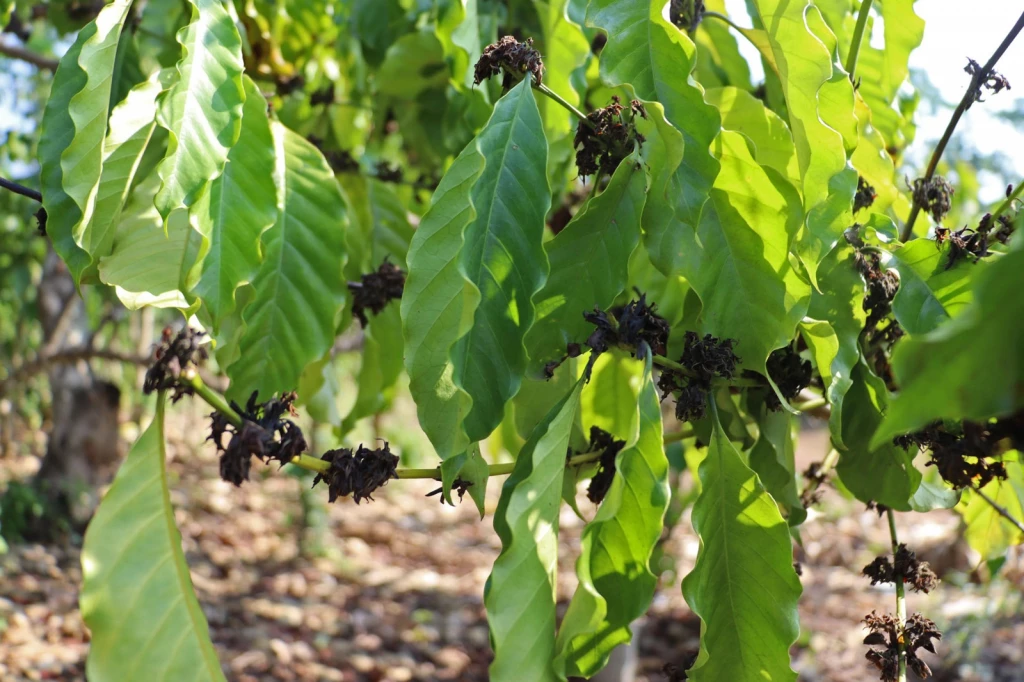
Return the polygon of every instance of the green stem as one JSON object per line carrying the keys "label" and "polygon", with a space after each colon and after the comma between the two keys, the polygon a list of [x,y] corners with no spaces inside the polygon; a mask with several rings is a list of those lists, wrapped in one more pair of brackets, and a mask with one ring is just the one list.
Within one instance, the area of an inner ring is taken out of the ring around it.
{"label": "green stem", "polygon": [[751,29],[745,28],[735,23],[727,16],[718,12],[712,11],[706,11],[702,14],[703,18],[711,18],[723,22],[738,32],[760,52],[761,47],[752,39],[748,33]]}
{"label": "green stem", "polygon": [[581,111],[547,86],[540,83],[533,82],[533,88],[560,105],[574,115],[590,128],[595,129],[595,124],[586,117],[588,116]]}
{"label": "green stem", "polygon": [[860,51],[864,36],[866,26],[873,0],[862,0],[860,9],[854,31],[846,64],[846,68],[851,82],[855,82],[855,73]]}
{"label": "green stem", "polygon": [[[906,610],[905,590],[903,576],[895,576],[896,598],[897,640],[898,648],[898,682],[907,682],[907,667],[905,634]],[[890,509],[886,510],[892,546],[893,557],[897,553],[899,544],[896,529],[894,512]]]}
{"label": "green stem", "polygon": [[241,428],[243,424],[243,419],[230,405],[220,393],[208,387],[195,370],[189,370],[181,376],[180,380],[189,387],[200,397],[212,407],[226,417],[229,422],[237,428]]}
{"label": "green stem", "polygon": [[593,185],[590,192],[588,196],[588,201],[589,201],[596,197],[598,193],[600,183],[603,177],[601,170],[598,170],[594,176]]}
{"label": "green stem", "polygon": [[1010,209],[1014,201],[1019,198],[1024,190],[1024,181],[1018,183],[1013,191],[992,213],[992,220],[994,225],[995,220],[1008,210]]}

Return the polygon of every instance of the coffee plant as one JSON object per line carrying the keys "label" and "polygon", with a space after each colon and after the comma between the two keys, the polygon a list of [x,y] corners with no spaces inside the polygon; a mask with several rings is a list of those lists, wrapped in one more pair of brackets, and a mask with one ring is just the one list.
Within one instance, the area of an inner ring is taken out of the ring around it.
{"label": "coffee plant", "polygon": [[[790,680],[801,587],[792,544],[825,485],[833,485],[888,517],[893,550],[864,569],[865,582],[895,584],[892,612],[866,615],[865,657],[884,681],[931,674],[920,652],[936,652],[941,635],[904,592],[936,590],[936,577],[896,535],[894,515],[957,507],[964,517],[967,540],[988,560],[1024,539],[1024,296],[1024,238],[1016,234],[1021,183],[1010,177],[1005,199],[965,224],[947,222],[956,188],[936,172],[960,118],[1011,85],[994,67],[1024,21],[966,68],[967,91],[923,174],[904,178],[902,156],[915,131],[907,62],[925,29],[910,0],[748,0],[749,17],[728,17],[723,0],[436,0],[295,0],[114,0],[108,3],[51,2],[45,22],[74,38],[56,66],[38,137],[39,191],[5,180],[3,187],[41,201],[40,225],[80,287],[111,287],[126,307],[177,308],[189,325],[165,332],[146,378],[157,412],[118,472],[84,538],[81,609],[91,631],[90,680],[224,679],[188,572],[174,520],[164,460],[166,400],[201,399],[213,407],[209,434],[225,481],[246,486],[254,466],[307,468],[327,497],[371,502],[382,486],[410,478],[437,479],[444,502],[485,507],[488,478],[505,477],[492,519],[502,546],[483,594],[494,652],[492,680],[542,680],[594,676],[650,604],[658,581],[651,564],[672,495],[666,449],[682,446],[699,494],[691,510],[700,550],[682,592],[702,624],[699,655],[668,669],[676,680]],[[405,381],[438,465],[410,470],[398,445],[351,440],[356,422],[387,410]],[[555,584],[560,510],[584,484],[598,512],[586,523],[575,565],[579,584],[560,618]],[[357,344],[363,359],[349,414],[339,415],[332,359],[343,336]],[[801,415],[827,422],[832,448],[806,472],[796,471],[793,454]],[[297,407],[336,427],[340,447],[314,453],[294,416]],[[2,5],[8,26],[37,27],[45,18],[22,1]],[[766,79],[755,84],[738,40],[758,50]],[[199,378],[204,360],[228,377],[223,395]],[[487,461],[495,438],[515,456],[512,464]],[[881,18],[882,48],[865,39]]]}

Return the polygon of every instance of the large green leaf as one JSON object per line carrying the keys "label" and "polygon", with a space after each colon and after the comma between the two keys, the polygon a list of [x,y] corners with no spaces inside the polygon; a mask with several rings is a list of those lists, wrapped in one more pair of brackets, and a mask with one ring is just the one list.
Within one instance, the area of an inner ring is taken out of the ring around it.
{"label": "large green leaf", "polygon": [[630,156],[619,165],[605,190],[585,205],[556,237],[545,244],[551,272],[547,282],[536,298],[537,321],[526,337],[531,372],[538,375],[548,361],[560,359],[565,353],[567,342],[583,342],[594,327],[583,319],[583,314],[596,308],[607,309],[626,287],[628,261],[640,238],[640,221],[645,198],[646,177],[634,156]]}
{"label": "large green leaf", "polygon": [[156,198],[157,208],[164,220],[176,208],[192,206],[205,186],[222,173],[230,149],[239,138],[244,98],[241,42],[233,17],[233,8],[224,0],[190,0],[192,7],[192,22],[178,33],[178,41],[182,45],[183,57],[178,65],[179,80],[161,98],[157,121],[170,132],[167,154],[157,170],[164,184]]}
{"label": "large green leaf", "polygon": [[362,358],[358,379],[356,402],[344,420],[341,429],[343,433],[348,432],[359,419],[382,412],[390,403],[394,390],[394,386],[402,371],[403,345],[399,304],[392,303],[371,318],[364,332]]}
{"label": "large green leaf", "polygon": [[605,665],[612,650],[618,645],[631,639],[630,624],[646,611],[653,597],[657,580],[649,565],[652,552],[661,535],[664,516],[669,501],[668,464],[663,445],[660,402],[651,372],[651,361],[649,356],[645,364],[639,401],[632,402],[636,414],[633,431],[616,435],[628,443],[616,458],[615,477],[595,517],[584,529],[580,544],[580,557],[576,566],[579,586],[571,601],[558,634],[556,670],[565,666],[565,674],[589,677]]}
{"label": "large green leaf", "polygon": [[[604,30],[608,35],[608,42],[601,53],[600,70],[602,79],[610,86],[629,84],[640,99],[661,102],[668,121],[681,132],[684,144],[682,161],[677,168],[665,169],[676,174],[671,199],[675,218],[691,228],[696,228],[719,167],[709,148],[720,127],[717,109],[705,103],[701,87],[689,77],[696,55],[696,49],[691,39],[662,17],[663,1],[615,0],[592,0],[587,9],[587,25]],[[677,229],[667,221],[655,219],[648,220],[645,214],[645,229],[661,231]],[[668,274],[661,262],[654,262]]]}
{"label": "large green leaf", "polygon": [[675,248],[685,276],[703,303],[701,322],[705,330],[719,337],[737,339],[736,351],[743,366],[766,374],[765,363],[770,351],[788,343],[806,312],[811,288],[800,276],[790,259],[788,247],[800,226],[802,212],[798,193],[776,171],[760,166],[751,155],[743,136],[733,131],[723,131],[713,146],[722,166],[697,232],[680,228]]}
{"label": "large green leaf", "polygon": [[156,127],[156,98],[170,80],[172,72],[165,69],[131,90],[120,104],[111,111],[109,131],[103,145],[103,168],[95,199],[95,209],[88,225],[83,224],[81,244],[90,255],[94,264],[110,253],[118,224],[144,154]]}
{"label": "large green leaf", "polygon": [[85,673],[92,682],[156,679],[191,680],[225,680],[209,636],[207,623],[194,592],[171,505],[165,466],[164,427],[164,394],[159,395],[155,418],[133,447],[88,526],[82,551],[83,584],[80,599],[81,614],[92,635]]}
{"label": "large green leaf", "polygon": [[165,226],[153,202],[159,183],[158,175],[153,174],[133,190],[117,228],[109,255],[102,257],[97,268],[101,282],[114,287],[121,302],[131,310],[146,306],[186,309],[189,305],[180,289],[181,273],[192,266],[188,240],[192,231],[189,225],[187,212],[182,209],[172,212]]}
{"label": "large green leaf", "polygon": [[524,338],[535,319],[533,297],[543,286],[549,270],[542,244],[545,217],[550,203],[546,174],[547,145],[542,130],[542,123],[529,79],[525,79],[498,102],[491,119],[475,141],[486,160],[484,170],[472,189],[471,200],[477,215],[465,228],[465,242],[460,259],[461,272],[481,292],[472,327],[456,344],[452,354],[455,381],[472,398],[472,406],[465,420],[465,430],[471,442],[485,439],[502,420],[505,403],[517,393],[527,362]]}
{"label": "large green leaf", "polygon": [[910,501],[923,478],[913,464],[913,455],[890,441],[877,444],[871,442],[871,436],[882,421],[886,411],[888,396],[884,382],[875,376],[862,361],[853,369],[852,382],[843,402],[842,433],[843,447],[839,448],[840,458],[836,470],[843,484],[862,502],[875,501],[897,510],[906,511],[911,509]]}
{"label": "large green leaf", "polygon": [[85,78],[82,88],[69,99],[67,112],[74,130],[70,143],[63,151],[60,158],[64,190],[78,208],[76,215],[82,216],[71,230],[76,243],[88,251],[90,245],[85,233],[93,217],[104,160],[104,140],[110,108],[114,68],[120,34],[132,2],[128,0],[116,0],[103,8],[87,29],[88,37],[81,46],[77,59]]}
{"label": "large green leaf", "polygon": [[[973,490],[965,490],[963,499],[957,508],[966,525],[964,536],[971,548],[978,552],[985,561],[1004,555],[1008,548],[1024,542],[1024,533],[997,512],[993,506]],[[1008,478],[1004,480],[995,479],[981,489],[986,496],[1005,510],[1015,519],[1024,519],[1024,468],[1019,461],[1006,462]],[[1015,455],[1019,457],[1019,453],[1009,453]]]}
{"label": "large green leaf", "polygon": [[924,334],[933,330],[943,322],[956,315],[971,301],[970,277],[981,265],[972,264],[966,257],[951,268],[947,268],[949,247],[939,248],[933,240],[918,239],[903,246],[894,252],[890,261],[882,265],[895,268],[900,274],[900,285],[893,302],[893,314],[906,332],[912,335]]}
{"label": "large green leaf", "polygon": [[753,682],[795,680],[797,675],[789,668],[789,649],[799,633],[797,606],[802,587],[795,572],[789,532],[774,500],[766,493],[755,473],[746,465],[718,422],[716,411],[708,454],[698,470],[702,491],[693,508],[692,523],[701,541],[695,567],[683,580],[683,592],[690,607],[702,619],[701,652],[687,679],[699,682]]}
{"label": "large green leaf", "polygon": [[620,440],[624,440],[637,432],[637,403],[643,383],[642,364],[630,359],[624,351],[614,350],[600,355],[594,363],[587,387],[581,398],[581,424],[586,434],[594,426],[610,433]]}
{"label": "large green leaf", "polygon": [[276,157],[275,178],[278,189],[278,210],[276,223],[262,235],[264,259],[252,283],[256,296],[243,312],[246,329],[239,341],[241,357],[228,368],[232,396],[242,398],[257,389],[266,398],[275,392],[294,390],[305,367],[326,354],[334,343],[336,323],[348,291],[342,273],[346,257],[344,237],[348,221],[348,211],[335,178],[323,155],[305,139],[275,121],[271,125]]}
{"label": "large green leaf", "polygon": [[251,79],[244,77],[246,99],[243,112],[241,142],[231,148],[223,173],[214,180],[191,208],[190,215],[194,226],[204,241],[201,273],[191,292],[201,299],[209,315],[213,332],[218,333],[221,321],[235,310],[235,291],[239,285],[252,280],[260,265],[260,235],[274,223],[277,216],[277,192],[273,175],[275,160],[274,142],[266,112],[266,102]]}
{"label": "large green leaf", "polygon": [[484,168],[484,158],[475,143],[468,146],[446,172],[433,196],[431,205],[413,236],[408,256],[409,271],[401,303],[405,349],[405,364],[420,423],[442,461],[456,457],[470,445],[462,423],[472,404],[468,394],[454,382],[451,351],[456,341],[470,329],[480,296],[479,291],[461,274],[460,259],[466,226],[474,220],[476,211],[470,197],[472,189]]}
{"label": "large green leaf", "polygon": [[552,667],[555,645],[556,615],[555,611],[559,512],[567,448],[584,381],[578,380],[572,390],[554,407],[537,427],[518,455],[514,470],[504,484],[494,518],[494,527],[502,543],[502,550],[495,562],[486,586],[484,598],[495,656],[489,670],[492,682],[545,682],[566,679]]}
{"label": "large green leaf", "polygon": [[[834,38],[810,0],[754,0],[753,5],[768,37],[768,48],[777,67],[784,94],[803,181],[804,206],[807,213],[807,229],[800,243],[800,253],[813,280],[818,264],[834,246],[849,223],[838,219],[834,212],[840,207],[849,208],[852,192],[848,188],[829,211],[814,212],[837,188],[832,186],[833,178],[846,167],[847,151],[842,130],[852,131],[855,144],[856,127],[852,86],[842,73],[834,82],[832,54],[826,43],[834,43]],[[812,30],[811,19],[818,23],[818,35]]]}
{"label": "large green leaf", "polygon": [[1011,413],[1024,406],[1024,306],[1024,240],[1018,235],[1011,244],[1011,251],[978,272],[973,289],[973,301],[951,320],[925,335],[900,341],[894,353],[893,367],[900,390],[887,413],[885,421],[874,438],[875,443],[886,442],[895,435],[918,429],[938,418],[979,420]]}

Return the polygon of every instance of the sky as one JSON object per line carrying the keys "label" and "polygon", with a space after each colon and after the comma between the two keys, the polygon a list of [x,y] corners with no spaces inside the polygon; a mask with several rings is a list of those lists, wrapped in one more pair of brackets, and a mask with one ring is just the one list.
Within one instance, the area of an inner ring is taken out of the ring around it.
{"label": "sky", "polygon": [[[985,63],[1024,9],[1022,3],[1008,0],[917,0],[914,11],[926,21],[923,43],[911,54],[910,68],[924,70],[947,104],[933,112],[923,103],[914,114],[919,133],[905,154],[909,171],[923,169],[969,83],[970,77],[964,70],[968,57]],[[1024,99],[1024,35],[1004,53],[996,69],[1010,80],[1011,86],[1019,82],[1019,89],[1004,91],[972,106],[958,124],[955,135],[969,137],[972,146],[985,154],[1000,150],[1012,159],[1020,177],[1024,179],[1024,131],[993,115],[997,112],[1016,109],[1018,100]],[[1019,178],[1008,179],[989,175],[981,177],[982,187],[979,198],[985,203],[994,202],[1001,198],[1008,182],[1016,183]],[[725,0],[730,16],[741,25],[751,25],[743,0]],[[739,47],[755,70],[761,70],[756,51],[750,44],[740,38]],[[881,22],[877,22],[871,39],[874,46],[883,47]],[[753,75],[757,78],[764,77],[761,72]]]}

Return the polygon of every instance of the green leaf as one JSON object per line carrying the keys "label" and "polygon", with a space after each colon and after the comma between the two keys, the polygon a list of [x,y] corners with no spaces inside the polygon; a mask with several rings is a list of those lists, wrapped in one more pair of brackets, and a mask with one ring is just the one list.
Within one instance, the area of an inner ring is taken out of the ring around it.
{"label": "green leaf", "polygon": [[583,384],[579,379],[572,390],[554,407],[537,427],[517,457],[514,470],[504,484],[494,517],[494,527],[502,543],[502,550],[495,562],[486,586],[484,599],[494,652],[494,660],[489,669],[492,682],[509,682],[523,680],[541,682],[564,680],[552,667],[555,645],[556,614],[555,609],[558,550],[558,519],[567,448]]}
{"label": "green leaf", "polygon": [[523,381],[521,388],[512,402],[514,426],[517,436],[525,441],[551,409],[575,384],[579,376],[578,361],[570,358],[555,370],[554,376],[550,379],[539,380],[527,378]]}
{"label": "green leaf", "polygon": [[348,221],[348,210],[333,174],[322,154],[304,138],[274,121],[271,125],[276,157],[274,175],[278,190],[278,210],[276,223],[262,235],[264,259],[252,283],[256,295],[242,314],[247,328],[239,341],[241,357],[227,369],[231,382],[230,395],[241,400],[256,389],[265,398],[278,391],[294,390],[305,367],[326,354],[334,343],[336,323],[348,292],[342,272],[346,257],[344,237]]}
{"label": "green leaf", "polygon": [[759,429],[758,438],[749,454],[749,463],[768,493],[785,509],[789,526],[797,526],[806,519],[807,513],[801,500],[797,485],[798,475],[795,462],[796,436],[796,417],[782,410],[774,411],[768,409],[761,400],[750,406],[757,417]]}
{"label": "green leaf", "polygon": [[[694,38],[699,51],[696,67],[697,80],[708,89],[717,86],[732,86],[748,91],[752,90],[749,64],[740,52],[737,40],[730,31],[730,27],[721,22],[709,21],[702,23]],[[724,0],[705,0],[704,4],[705,10],[727,14]]]}
{"label": "green leaf", "polygon": [[[834,43],[834,38],[810,1],[754,0],[753,5],[768,37],[768,45],[781,81],[803,182],[804,207],[807,214],[807,229],[800,243],[800,254],[814,282],[817,264],[830,252],[850,222],[842,223],[831,209],[821,214],[811,212],[837,190],[832,184],[833,178],[846,167],[847,151],[841,130],[851,131],[856,136],[852,86],[842,73],[833,83],[833,61],[827,43]],[[838,205],[849,207],[852,191],[848,197],[843,194],[837,201]],[[812,31],[812,22],[818,32]]]}
{"label": "green leaf", "polygon": [[961,498],[961,491],[949,488],[931,468],[932,473],[936,480],[931,481],[924,478],[910,502],[912,509],[917,512],[926,512],[938,509],[950,509],[956,506]]}
{"label": "green leaf", "polygon": [[104,150],[103,142],[109,113],[114,66],[120,34],[131,5],[131,0],[116,0],[103,8],[92,23],[84,31],[89,37],[82,43],[77,57],[79,68],[84,72],[85,80],[81,88],[69,99],[67,112],[74,131],[70,142],[63,151],[60,158],[64,190],[78,208],[76,214],[81,216],[72,229],[72,235],[79,246],[88,249],[84,234],[92,219],[103,166]]}
{"label": "green leaf", "polygon": [[448,83],[449,70],[444,58],[444,52],[442,44],[432,32],[418,31],[401,36],[388,50],[386,57],[375,79],[378,91],[382,95],[404,100],[415,99],[426,90],[442,88]]}
{"label": "green leaf", "polygon": [[790,534],[774,500],[766,493],[756,475],[744,462],[721,428],[715,411],[712,437],[707,456],[698,469],[702,490],[692,510],[692,524],[701,541],[696,563],[683,582],[683,593],[689,606],[702,620],[700,655],[687,677],[695,682],[728,680],[738,682],[796,680],[796,675],[789,666],[789,650],[799,632],[797,604],[802,588],[794,570]]}
{"label": "green leaf", "polygon": [[883,262],[883,266],[895,267],[900,276],[900,285],[892,304],[894,316],[906,332],[911,335],[925,334],[935,329],[943,322],[956,315],[971,302],[970,277],[983,265],[970,263],[967,257],[948,270],[949,244],[942,249],[932,240],[918,239],[903,246],[894,252],[890,262]]}
{"label": "green leaf", "polygon": [[624,351],[613,350],[599,356],[593,366],[590,379],[581,399],[581,421],[584,432],[589,434],[591,427],[596,426],[621,440],[625,440],[637,432],[637,404],[643,384],[642,364],[629,358]]}
{"label": "green leaf", "polygon": [[[608,42],[601,52],[600,69],[602,80],[610,86],[630,84],[639,99],[660,102],[663,106],[667,120],[682,133],[684,144],[682,161],[677,168],[666,169],[675,173],[672,202],[676,219],[693,228],[697,226],[705,203],[720,167],[709,149],[720,127],[717,110],[704,102],[702,88],[689,77],[696,57],[696,47],[690,39],[662,17],[663,2],[640,2],[636,0],[592,0],[587,9],[586,24],[607,32]],[[644,218],[645,229],[674,230],[667,222]],[[665,274],[670,274],[656,261]]]}
{"label": "green leaf", "polygon": [[260,265],[260,236],[274,223],[277,216],[277,191],[273,175],[275,160],[274,142],[266,112],[266,102],[251,79],[244,77],[246,97],[243,111],[241,143],[231,148],[223,173],[210,183],[208,190],[201,195],[189,212],[194,226],[204,241],[201,273],[191,293],[201,299],[210,317],[212,330],[216,335],[223,319],[235,310],[235,291],[240,284],[252,281]]}
{"label": "green leaf", "polygon": [[479,291],[461,274],[460,261],[466,226],[475,220],[476,210],[470,197],[473,186],[484,169],[484,158],[475,144],[470,144],[446,172],[432,198],[431,205],[414,234],[408,256],[409,269],[401,304],[405,350],[405,367],[410,379],[410,391],[416,403],[420,424],[443,462],[464,452],[469,444],[462,423],[472,404],[469,395],[454,382],[451,350],[457,340],[469,331],[480,296]]}
{"label": "green leaf", "polygon": [[405,269],[406,257],[413,232],[404,205],[391,185],[368,177],[360,173],[342,173],[338,177],[347,201],[352,209],[351,227],[346,236],[349,259],[346,265],[346,277],[350,280],[357,280],[364,274],[374,270],[386,259]]}
{"label": "green leaf", "polygon": [[189,255],[188,241],[191,233],[187,213],[179,208],[168,217],[165,231],[162,220],[153,203],[159,184],[159,177],[154,174],[134,189],[116,231],[110,253],[101,259],[98,268],[99,278],[103,283],[114,286],[118,297],[127,308],[133,310],[146,306],[185,309],[190,306],[180,290],[181,273],[192,265]]}
{"label": "green leaf", "polygon": [[813,321],[802,324],[802,333],[825,385],[826,393],[831,409],[829,425],[833,443],[840,448],[844,447],[842,422],[844,397],[852,384],[852,373],[860,358],[859,337],[867,318],[862,303],[865,292],[864,282],[854,264],[855,252],[852,246],[843,241],[821,262],[818,273],[821,290],[812,292],[808,316]]}
{"label": "green leaf", "polygon": [[460,261],[461,272],[481,292],[472,327],[458,340],[452,353],[455,381],[472,398],[472,407],[465,419],[465,430],[471,442],[485,439],[501,421],[505,403],[517,393],[527,362],[524,338],[535,319],[533,298],[548,277],[548,266],[542,243],[545,218],[550,202],[546,176],[547,147],[540,116],[528,78],[523,80],[496,104],[492,117],[475,142],[486,163],[482,174],[473,187],[471,200],[477,214],[467,226]]}
{"label": "green leaf", "polygon": [[209,636],[207,623],[194,591],[171,504],[165,467],[164,426],[164,394],[159,395],[154,420],[133,447],[88,526],[82,551],[83,586],[80,598],[81,614],[92,635],[86,669],[89,680],[96,682],[144,679],[225,680]]}
{"label": "green leaf", "polygon": [[545,245],[551,273],[543,289],[535,298],[537,321],[526,337],[531,373],[538,376],[546,363],[565,356],[567,342],[583,342],[594,327],[583,319],[583,314],[596,308],[607,309],[628,283],[627,263],[640,238],[640,222],[645,198],[646,178],[635,157],[631,155],[621,163],[603,192],[585,204],[564,229]]}
{"label": "green leaf", "polygon": [[980,420],[1011,413],[1024,406],[1024,306],[1024,241],[1018,235],[1011,244],[1011,251],[978,272],[974,280],[973,301],[955,317],[928,334],[903,340],[896,347],[892,362],[897,383],[901,387],[872,442],[884,443],[896,435],[916,430],[936,419],[965,419]]}
{"label": "green leaf", "polygon": [[[102,258],[110,254],[120,218],[148,144],[152,138],[155,127],[156,99],[171,78],[171,71],[161,71],[149,80],[133,88],[121,103],[110,114],[110,128],[103,145],[103,168],[95,199],[95,208],[90,223],[83,225],[81,244],[90,255],[94,265]],[[91,266],[82,276],[87,278],[92,270]]]}
{"label": "green leaf", "polygon": [[651,555],[661,535],[669,498],[668,463],[663,446],[660,402],[651,372],[650,356],[644,365],[639,402],[634,401],[634,429],[620,435],[628,444],[617,456],[615,477],[595,517],[584,529],[580,544],[580,556],[576,568],[580,583],[571,601],[558,634],[556,669],[561,670],[564,661],[566,674],[589,677],[605,666],[612,649],[631,640],[631,623],[648,609],[658,580],[650,568]]}
{"label": "green leaf", "polygon": [[470,65],[482,52],[483,47],[480,32],[477,0],[452,0],[437,21],[436,34],[443,46],[445,54],[449,60],[452,80],[467,87],[473,87],[474,75]]}
{"label": "green leaf", "polygon": [[[973,490],[965,490],[962,500],[956,509],[961,515],[966,525],[964,536],[971,548],[978,552],[984,560],[1002,556],[1008,548],[1024,543],[1024,533],[997,512],[993,506]],[[1018,460],[1005,463],[1008,477],[1005,481],[997,479],[990,482],[981,490],[987,497],[1007,511],[1014,518],[1019,520],[1024,519],[1024,469]]]}
{"label": "green leaf", "polygon": [[192,206],[208,183],[221,174],[231,148],[239,138],[245,93],[243,88],[241,42],[233,17],[233,8],[223,0],[192,0],[192,22],[178,33],[178,42],[182,45],[183,57],[177,67],[180,79],[160,99],[158,122],[170,132],[167,153],[157,170],[164,184],[156,198],[156,207],[165,221],[173,209]]}
{"label": "green leaf", "polygon": [[871,441],[871,436],[881,422],[886,411],[888,397],[884,382],[875,376],[862,361],[852,371],[852,384],[847,393],[843,404],[842,433],[844,448],[839,448],[840,458],[836,469],[839,477],[848,490],[863,502],[874,501],[900,511],[911,510],[910,501],[923,478],[913,464],[913,454],[888,441],[877,444]]}
{"label": "green leaf", "polygon": [[722,165],[696,234],[684,228],[678,230],[674,250],[681,265],[681,271],[702,301],[701,321],[703,330],[720,337],[741,340],[735,349],[744,366],[767,375],[765,364],[770,351],[789,342],[806,311],[811,289],[793,266],[787,248],[801,224],[800,198],[794,189],[772,169],[765,169],[753,159],[742,134],[723,130],[713,147]]}
{"label": "green leaf", "polygon": [[401,374],[403,350],[400,309],[397,304],[389,304],[379,313],[373,316],[364,330],[362,360],[357,381],[358,391],[355,403],[342,423],[341,430],[343,434],[349,432],[358,420],[384,411],[391,402],[395,384]]}

